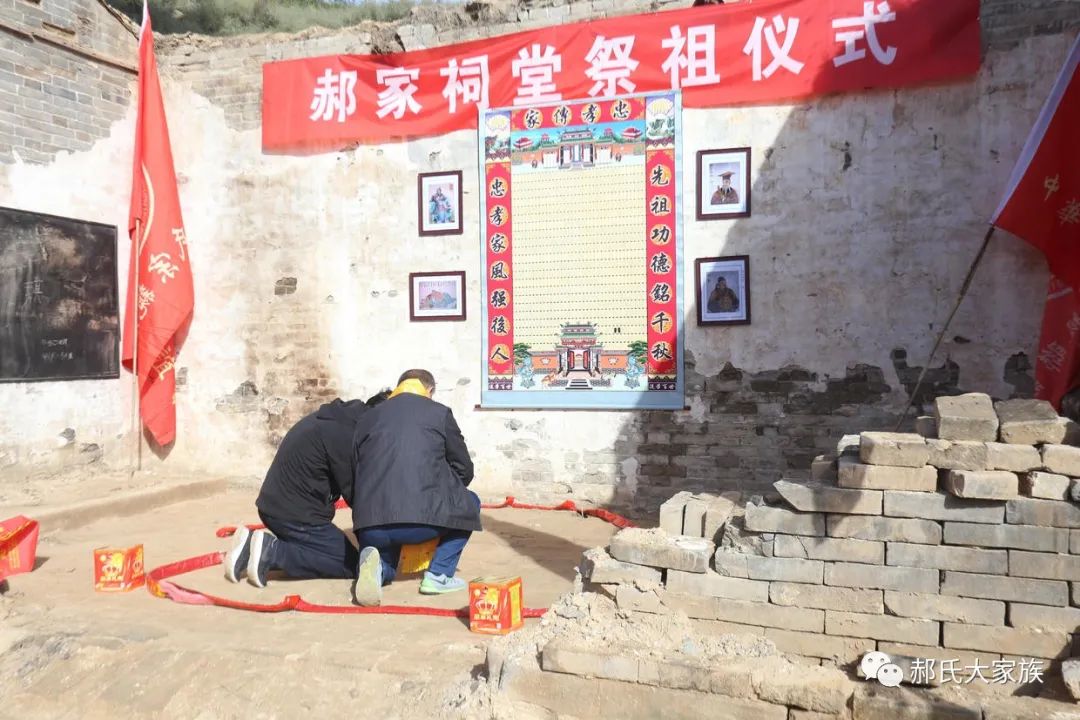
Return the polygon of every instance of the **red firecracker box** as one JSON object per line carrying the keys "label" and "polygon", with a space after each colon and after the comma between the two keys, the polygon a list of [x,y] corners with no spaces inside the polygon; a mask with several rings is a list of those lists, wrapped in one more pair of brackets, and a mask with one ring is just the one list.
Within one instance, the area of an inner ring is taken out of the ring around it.
{"label": "red firecracker box", "polygon": [[94,587],[97,592],[126,592],[141,587],[145,584],[143,545],[139,544],[129,548],[99,548],[94,550]]}
{"label": "red firecracker box", "polygon": [[36,521],[20,515],[0,522],[0,581],[10,576],[32,571],[36,561],[36,549],[39,532],[39,525]]}
{"label": "red firecracker box", "polygon": [[508,577],[504,578],[479,578],[470,582],[469,589],[470,631],[486,634],[506,634],[519,628],[523,625],[522,608],[522,582],[520,577]]}

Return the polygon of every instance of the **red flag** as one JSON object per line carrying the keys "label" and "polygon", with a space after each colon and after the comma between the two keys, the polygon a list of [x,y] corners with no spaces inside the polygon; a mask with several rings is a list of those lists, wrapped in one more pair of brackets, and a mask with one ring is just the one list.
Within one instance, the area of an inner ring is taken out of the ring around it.
{"label": "red flag", "polygon": [[[139,47],[138,108],[134,153],[132,193],[129,217],[129,232],[132,242],[122,359],[124,366],[138,375],[140,411],[143,422],[160,445],[165,445],[175,440],[175,361],[193,312],[193,284],[166,119],[155,60],[150,16],[145,1]],[[134,335],[138,340],[135,353]]]}
{"label": "red flag", "polygon": [[1036,396],[1050,401],[1058,408],[1062,395],[1074,387],[1080,365],[1080,353],[1077,348],[1077,294],[1080,289],[1080,114],[1080,40],[1078,36],[1027,141],[1010,178],[1007,190],[991,223],[1020,237],[1044,253],[1051,275],[1036,366]]}

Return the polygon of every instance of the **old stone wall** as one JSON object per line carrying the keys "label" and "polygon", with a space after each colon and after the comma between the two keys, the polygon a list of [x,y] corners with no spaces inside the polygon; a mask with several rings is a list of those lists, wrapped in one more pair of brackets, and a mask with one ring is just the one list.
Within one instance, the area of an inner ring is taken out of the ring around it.
{"label": "old stone wall", "polygon": [[[1076,693],[1074,643],[1080,615],[1076,581],[1080,576],[1077,540],[1080,457],[1075,424],[1057,416],[1048,402],[1024,399],[993,403],[985,394],[940,397],[919,424],[923,434],[869,432],[842,438],[833,454],[814,461],[814,483],[778,481],[767,495],[742,504],[739,492],[711,495],[676,494],[660,506],[658,529],[626,528],[613,536],[608,547],[586,550],[579,566],[586,594],[565,598],[551,610],[557,617],[586,617],[578,626],[546,620],[547,628],[489,649],[489,677],[501,691],[558,711],[558,693],[533,692],[567,683],[566,675],[622,683],[631,698],[648,686],[675,702],[679,691],[698,691],[697,702],[759,703],[737,717],[785,717],[774,705],[789,705],[839,720],[903,717],[1039,718],[1071,714]],[[604,643],[593,628],[612,599],[628,621]],[[758,667],[763,641],[801,666],[792,683],[781,666]],[[709,648],[735,641],[729,635],[740,635],[741,677],[736,681],[723,657],[711,657]],[[887,686],[925,686],[934,690],[876,695],[874,679]],[[1050,675],[1062,674],[1072,696],[1056,695]],[[652,639],[652,628],[667,629],[668,647]]]}
{"label": "old stone wall", "polygon": [[[693,222],[692,200],[685,203],[685,277],[692,278],[694,257],[750,254],[754,323],[747,327],[699,328],[694,321],[692,280],[685,294],[689,410],[674,412],[479,412],[480,313],[463,323],[408,324],[408,272],[465,269],[472,301],[479,289],[480,242],[476,213],[466,212],[464,235],[422,239],[416,235],[416,172],[463,169],[466,209],[478,198],[475,136],[473,132],[311,156],[264,156],[259,135],[261,62],[288,57],[428,46],[653,5],[596,1],[589,3],[481,7],[479,17],[425,15],[398,26],[228,39],[160,38],[159,59],[196,280],[196,319],[180,362],[178,404],[180,435],[166,468],[260,476],[288,425],[328,397],[368,395],[390,384],[404,367],[428,366],[440,380],[437,399],[452,406],[476,455],[481,492],[569,489],[597,500],[657,503],[676,489],[754,488],[807,471],[812,457],[851,429],[891,427],[958,289],[1009,172],[1079,23],[1074,3],[1042,3],[1030,12],[1014,3],[985,2],[986,60],[976,80],[946,86],[830,97],[793,105],[685,111],[684,187],[692,189],[697,149],[752,146],[753,217],[729,222]],[[1003,398],[1031,394],[1031,363],[1046,275],[1041,259],[1015,239],[1002,235],[994,243],[936,364],[926,396],[975,388]],[[37,463],[56,463],[55,437],[67,427],[103,446],[105,463],[127,463],[127,381],[56,387],[44,384],[0,386],[0,405],[21,411],[0,419],[0,447],[20,460],[9,472],[18,475]],[[35,164],[0,164],[0,204],[123,224],[128,190],[132,112],[89,151]]]}
{"label": "old stone wall", "polygon": [[98,0],[5,0],[0,6],[0,162],[12,163],[17,157],[26,162],[49,163],[60,151],[79,152],[88,150],[98,141],[111,135],[113,124],[124,117],[130,99],[131,83],[137,72],[135,57],[137,42],[130,26]]}

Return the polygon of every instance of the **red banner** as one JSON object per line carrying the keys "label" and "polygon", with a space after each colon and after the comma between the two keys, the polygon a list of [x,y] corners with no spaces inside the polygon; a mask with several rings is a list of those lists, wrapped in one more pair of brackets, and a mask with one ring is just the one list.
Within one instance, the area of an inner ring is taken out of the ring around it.
{"label": "red banner", "polygon": [[646,224],[646,270],[648,329],[648,387],[652,390],[675,389],[677,349],[677,324],[676,295],[677,291],[675,255],[671,242],[676,214],[675,154],[673,147],[646,151],[646,195],[647,199]]}
{"label": "red banner", "polygon": [[489,307],[488,347],[490,351],[488,358],[489,381],[494,389],[511,390],[515,366],[513,332],[513,281],[510,162],[508,156],[504,161],[492,162],[487,165],[485,192],[487,196],[486,243],[487,300]]}
{"label": "red banner", "polygon": [[140,414],[145,425],[160,446],[167,445],[175,439],[175,371],[176,355],[193,313],[193,283],[166,118],[159,84],[150,19],[144,4],[144,18],[139,47],[138,104],[129,223],[132,247],[123,339],[122,363],[138,375]]}
{"label": "red banner", "polygon": [[268,63],[263,66],[263,150],[270,152],[320,151],[359,142],[371,143],[439,134],[476,127],[477,108],[534,105],[570,99],[681,89],[686,108],[798,99],[830,93],[917,85],[971,76],[979,69],[979,0],[760,0],[752,3],[707,6],[563,25],[427,50],[384,55],[340,55]]}
{"label": "red banner", "polygon": [[1035,397],[1049,401],[1059,409],[1062,397],[1073,388],[1080,370],[1080,349],[1077,336],[1080,331],[1080,298],[1075,290],[1051,274],[1044,311],[1036,368]]}

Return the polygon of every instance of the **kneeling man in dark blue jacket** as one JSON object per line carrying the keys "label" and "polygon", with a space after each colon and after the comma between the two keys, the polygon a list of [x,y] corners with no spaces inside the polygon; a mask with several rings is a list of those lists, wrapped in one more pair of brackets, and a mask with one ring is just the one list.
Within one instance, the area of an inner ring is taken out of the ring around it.
{"label": "kneeling man in dark blue jacket", "polygon": [[419,587],[422,594],[439,594],[465,589],[468,584],[455,576],[459,559],[472,532],[481,530],[479,496],[466,489],[473,477],[473,465],[461,432],[449,408],[432,400],[436,382],[428,370],[406,370],[389,399],[365,414],[357,422],[354,438],[353,526],[361,551],[352,597],[358,605],[379,605],[383,586],[393,579],[403,545],[416,544],[440,538],[431,563]]}
{"label": "kneeling man in dark blue jacket", "polygon": [[390,394],[387,390],[365,401],[336,399],[298,421],[282,440],[256,501],[259,516],[268,529],[251,532],[243,525],[238,526],[233,545],[224,561],[226,578],[235,583],[246,573],[249,582],[259,588],[266,586],[269,571],[279,571],[293,579],[326,578],[351,578],[355,576],[358,554],[349,537],[333,524],[336,502],[340,496],[351,506],[354,480],[352,461],[352,441],[357,421]]}

